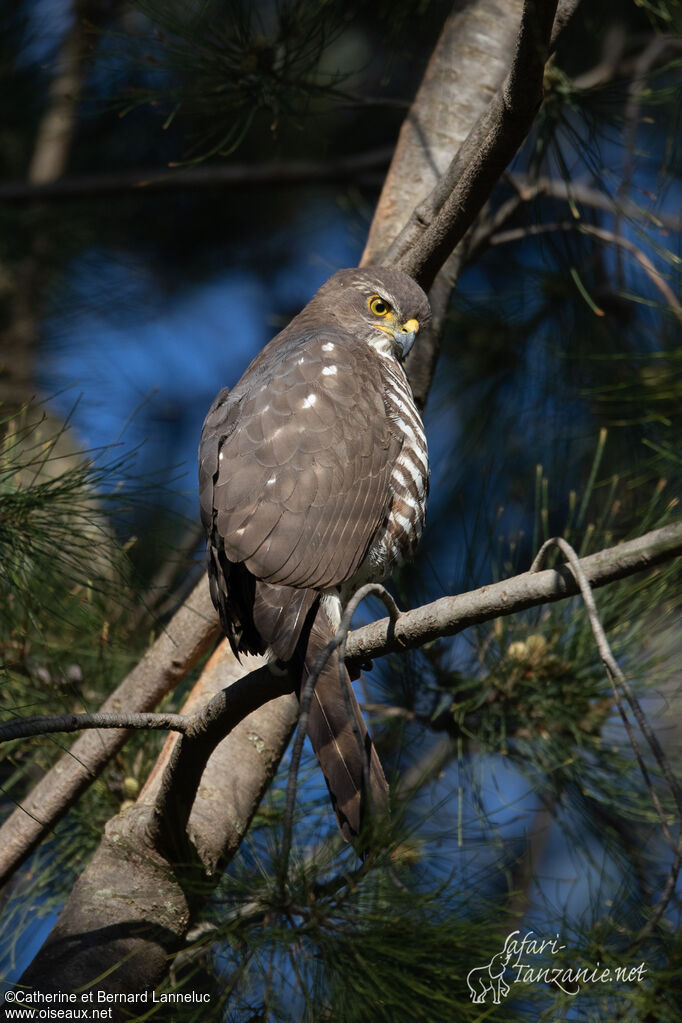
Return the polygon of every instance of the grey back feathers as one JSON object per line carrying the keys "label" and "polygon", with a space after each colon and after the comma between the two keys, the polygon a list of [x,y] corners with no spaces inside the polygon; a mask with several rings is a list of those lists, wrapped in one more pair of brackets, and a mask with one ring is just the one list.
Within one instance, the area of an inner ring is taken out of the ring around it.
{"label": "grey back feathers", "polygon": [[[345,595],[362,582],[384,577],[396,563],[413,551],[423,526],[428,480],[426,440],[400,361],[400,330],[411,330],[429,320],[428,300],[416,283],[396,269],[339,270],[301,311],[256,357],[232,391],[222,390],[206,416],[199,451],[200,506],[208,541],[208,566],[212,597],[235,653],[272,651],[281,660],[291,664],[301,682],[312,666],[313,649],[320,650],[335,630],[319,600],[321,592]],[[318,682],[310,725],[311,738],[326,777],[339,823],[347,839],[359,834],[367,785],[376,803],[385,801],[385,779],[353,696],[353,715],[370,752],[358,748],[338,679],[338,664],[330,663]],[[370,778],[364,778],[366,761],[371,764]]]}

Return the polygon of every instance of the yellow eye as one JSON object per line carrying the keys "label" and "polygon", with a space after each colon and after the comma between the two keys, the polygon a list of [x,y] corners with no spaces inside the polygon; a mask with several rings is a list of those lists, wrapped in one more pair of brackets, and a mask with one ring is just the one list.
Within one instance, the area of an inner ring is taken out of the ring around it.
{"label": "yellow eye", "polygon": [[369,298],[368,305],[371,313],[376,316],[380,317],[384,317],[388,315],[390,311],[390,307],[380,296],[376,295]]}

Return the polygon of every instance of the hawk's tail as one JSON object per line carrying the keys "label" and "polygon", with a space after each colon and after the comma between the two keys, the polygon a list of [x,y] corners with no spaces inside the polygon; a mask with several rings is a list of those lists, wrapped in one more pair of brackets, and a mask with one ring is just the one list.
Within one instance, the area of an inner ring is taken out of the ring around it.
{"label": "hawk's tail", "polygon": [[[326,782],[341,833],[348,842],[355,843],[368,813],[381,816],[388,808],[388,787],[378,755],[367,730],[347,673],[344,668],[344,682],[339,676],[339,655],[335,650],[325,664],[317,680],[310,709],[308,733]],[[298,589],[255,580],[252,616],[258,634],[280,660],[290,663],[301,680],[302,691],[320,655],[334,635],[334,629],[320,601],[320,593],[311,589]],[[230,593],[232,607],[237,607],[239,594]]]}
{"label": "hawk's tail", "polygon": [[[344,838],[353,844],[357,838],[368,813],[381,816],[388,809],[388,785],[377,753],[366,727],[347,672],[343,669],[344,681],[340,679],[338,651],[334,651],[321,671],[316,684],[310,709],[308,735],[325,778],[340,830]],[[318,658],[334,634],[324,610],[319,605],[309,633],[305,656],[302,681],[304,686]]]}

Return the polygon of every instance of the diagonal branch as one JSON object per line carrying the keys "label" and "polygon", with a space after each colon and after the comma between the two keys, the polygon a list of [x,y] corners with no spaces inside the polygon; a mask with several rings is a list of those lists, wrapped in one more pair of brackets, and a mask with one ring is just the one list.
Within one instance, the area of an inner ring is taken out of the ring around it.
{"label": "diagonal branch", "polygon": [[386,254],[386,262],[397,266],[415,277],[427,291],[440,268],[474,221],[501,175],[527,136],[542,100],[544,67],[548,56],[557,0],[525,0],[515,56],[506,79],[427,199],[417,208]]}
{"label": "diagonal branch", "polygon": [[497,232],[488,238],[488,244],[494,246],[516,241],[524,237],[536,236],[549,233],[574,231],[592,236],[605,243],[613,245],[630,253],[640,265],[655,287],[659,290],[667,305],[679,319],[682,314],[682,305],[662,274],[643,250],[629,239],[604,228],[579,221],[562,221],[553,223],[537,224]]}
{"label": "diagonal branch", "polygon": [[[379,583],[362,586],[348,603],[335,637],[322,652],[302,692],[298,744],[292,759],[290,782],[296,776],[312,693],[319,673],[334,649],[341,648],[342,661],[356,664],[396,651],[418,647],[435,639],[453,635],[473,625],[575,595],[583,590],[582,580],[593,589],[644,570],[682,554],[682,521],[580,559],[575,566],[538,571],[543,548],[528,572],[464,594],[446,597],[407,612],[400,612],[387,591]],[[200,753],[172,753],[172,769],[166,772],[173,780],[202,772],[211,750],[244,715],[289,690],[285,677],[265,665],[252,670],[191,714],[132,714],[124,713],[55,715],[12,721],[0,727],[0,742],[30,735],[98,728],[165,729],[178,731],[184,736],[189,750],[200,737],[207,741]],[[349,633],[351,619],[360,602],[370,595],[378,595],[388,605],[389,617]],[[242,695],[242,686],[251,687],[249,697]]]}
{"label": "diagonal branch", "polygon": [[[417,647],[438,638],[454,635],[475,624],[511,614],[545,603],[554,602],[579,593],[579,586],[568,567],[560,566],[540,572],[527,572],[461,595],[444,597],[420,608],[402,613],[395,622],[385,618],[356,630],[348,639],[348,661],[356,665],[389,653]],[[592,587],[597,588],[654,566],[682,554],[682,520],[581,559],[581,566]]]}

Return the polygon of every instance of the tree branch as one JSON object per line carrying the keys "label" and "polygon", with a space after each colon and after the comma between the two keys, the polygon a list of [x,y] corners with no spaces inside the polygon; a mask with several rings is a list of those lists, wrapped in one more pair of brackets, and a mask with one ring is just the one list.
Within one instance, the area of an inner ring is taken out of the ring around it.
{"label": "tree branch", "polygon": [[681,217],[659,212],[654,212],[625,197],[613,197],[584,183],[544,177],[539,178],[534,181],[517,174],[509,174],[508,178],[518,190],[523,200],[527,201],[543,194],[612,213],[617,212],[634,220],[645,219],[654,226],[676,231],[682,230],[682,221]]}
{"label": "tree branch", "polygon": [[384,171],[394,151],[388,147],[323,162],[300,160],[264,162],[253,164],[211,164],[175,169],[151,168],[86,175],[76,175],[48,181],[13,181],[0,183],[0,202],[17,203],[40,201],[76,201],[104,197],[128,196],[132,194],[145,195],[189,190],[250,188],[268,186],[287,186],[343,182],[371,172]]}
{"label": "tree branch", "polygon": [[425,201],[416,208],[407,224],[386,253],[386,262],[396,265],[414,277],[428,290],[440,268],[471,225],[503,172],[528,134],[542,99],[542,84],[557,4],[555,0],[525,0],[515,56],[507,78],[471,131],[447,170]]}
{"label": "tree branch", "polygon": [[667,305],[679,318],[682,313],[682,306],[661,272],[655,266],[645,252],[629,239],[613,232],[581,221],[564,221],[544,224],[534,224],[495,233],[487,241],[492,246],[516,241],[521,238],[556,232],[568,232],[575,231],[592,236],[607,244],[611,244],[630,253],[636,260],[663,297]]}
{"label": "tree branch", "polygon": [[[417,609],[402,613],[395,623],[387,617],[357,630],[348,637],[348,663],[358,665],[388,653],[417,647],[438,638],[454,635],[473,625],[577,594],[580,590],[569,568],[560,566],[556,569],[524,573],[461,595],[445,597]],[[682,520],[583,558],[580,564],[592,587],[597,588],[654,566],[682,554]]]}
{"label": "tree branch", "polygon": [[[522,0],[509,0],[502,6],[495,0],[457,0],[443,28],[414,101],[400,131],[394,155],[375,211],[361,265],[388,263],[387,249],[404,226],[407,212],[424,201],[443,175],[475,122],[503,82],[513,53],[523,6]],[[431,324],[420,334],[419,345],[407,356],[406,369],[417,407],[424,409],[438,358],[445,316],[462,266],[462,252],[456,251],[444,264],[429,290],[432,317]]]}
{"label": "tree branch", "polygon": [[[538,572],[537,557],[529,571],[464,594],[445,597],[410,611],[400,613],[388,594],[377,583],[363,586],[348,605],[337,633],[323,653],[308,682],[311,693],[319,671],[334,648],[342,647],[344,662],[355,666],[396,651],[419,647],[436,639],[454,635],[473,625],[563,599],[581,592],[582,577],[595,589],[654,566],[682,554],[682,520],[578,560],[579,573],[566,565]],[[24,719],[0,726],[0,741],[30,735],[87,728],[167,728],[184,734],[188,751],[182,753],[182,741],[175,748],[164,785],[169,791],[192,775],[197,783],[213,748],[237,722],[263,704],[290,690],[285,676],[271,672],[267,665],[252,670],[191,714],[79,714]],[[392,607],[389,617],[348,633],[351,618],[361,599],[381,591]],[[204,742],[200,752],[195,745],[199,738]],[[301,732],[305,735],[305,718]]]}
{"label": "tree branch", "polygon": [[240,678],[211,698],[207,704],[185,720],[182,738],[174,744],[154,802],[153,823],[149,833],[153,847],[164,852],[170,862],[181,862],[183,858],[180,852],[186,845],[187,825],[203,774],[209,759],[216,747],[237,725],[262,706],[294,689],[286,675],[272,672],[267,664]]}
{"label": "tree branch", "polygon": [[132,713],[73,713],[61,715],[42,715],[16,719],[0,725],[0,743],[17,739],[52,733],[68,733],[92,729],[168,730],[173,730],[183,733],[188,732],[189,720],[183,715],[168,713]]}

